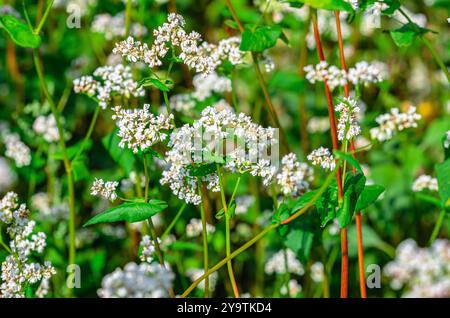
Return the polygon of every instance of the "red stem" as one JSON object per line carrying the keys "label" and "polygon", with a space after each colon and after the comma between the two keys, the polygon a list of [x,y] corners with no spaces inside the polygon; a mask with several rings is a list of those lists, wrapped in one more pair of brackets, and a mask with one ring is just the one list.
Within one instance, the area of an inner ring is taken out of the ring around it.
{"label": "red stem", "polygon": [[[358,249],[358,263],[360,286],[360,293],[362,298],[367,298],[367,294],[365,282],[364,263],[363,238],[362,234],[362,230],[361,213],[358,211],[356,214],[357,241]],[[340,18],[340,12],[335,10],[336,25],[338,37],[340,57],[341,64],[341,68],[345,71],[347,70],[343,43],[342,36]],[[353,156],[356,160],[356,155],[354,152],[355,148],[353,139],[350,142],[350,148]],[[344,87],[344,91],[345,97],[349,97],[349,85],[348,81]],[[353,168],[354,172],[356,170]]]}
{"label": "red stem", "polygon": [[[347,229],[342,227],[341,232],[341,292],[340,294],[341,298],[348,298],[348,252]],[[334,150],[338,150],[339,147],[337,135],[337,130],[334,109],[331,92],[325,79],[324,83],[329,115],[331,136]],[[325,58],[319,32],[317,20],[317,12],[315,11],[312,15],[312,19],[315,39],[318,56],[320,61],[325,61]],[[339,168],[336,175],[337,181],[339,202],[342,202],[343,192],[341,169]]]}

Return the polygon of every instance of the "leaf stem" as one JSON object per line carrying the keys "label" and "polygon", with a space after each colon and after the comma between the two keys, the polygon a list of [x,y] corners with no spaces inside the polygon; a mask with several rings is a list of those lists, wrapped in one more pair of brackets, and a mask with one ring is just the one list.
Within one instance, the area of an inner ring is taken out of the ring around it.
{"label": "leaf stem", "polygon": [[443,222],[445,218],[446,213],[445,208],[442,208],[437,221],[432,232],[431,236],[429,240],[429,245],[432,245],[433,243],[436,239],[439,233],[442,226]]}
{"label": "leaf stem", "polygon": [[[223,180],[219,165],[217,165],[217,175],[218,173],[220,191],[222,203],[225,214],[226,248],[226,256],[230,258],[231,252],[230,226],[230,220],[231,216],[229,212],[225,196],[223,185]],[[228,272],[235,299],[236,298],[239,298],[239,292],[235,278],[232,265],[231,258],[227,263]]]}
{"label": "leaf stem", "polygon": [[126,4],[125,21],[125,37],[128,37],[130,34],[131,16],[132,6],[132,0],[127,0]]}
{"label": "leaf stem", "polygon": [[178,211],[176,215],[172,221],[166,229],[161,236],[161,239],[165,238],[171,231],[174,226],[181,216],[187,205],[188,204],[184,203],[183,204]]}
{"label": "leaf stem", "polygon": [[54,1],[55,0],[50,0],[47,6],[43,16],[39,23],[38,27],[34,30],[34,33],[38,35],[41,31],[48,17],[50,11],[53,5]]}
{"label": "leaf stem", "polygon": [[[202,198],[200,208],[201,214],[202,228],[203,250],[203,257],[204,273],[208,272],[209,267],[208,250],[207,226],[204,204],[204,198]],[[209,277],[205,277],[204,292],[204,296],[205,298],[209,298]],[[201,198],[202,196],[202,184],[200,180],[198,182],[198,193]]]}
{"label": "leaf stem", "polygon": [[94,130],[98,117],[100,109],[100,106],[97,105],[89,126],[88,131],[85,136],[77,152],[72,161],[75,161],[83,152],[84,148],[85,148],[87,143],[90,139]]}

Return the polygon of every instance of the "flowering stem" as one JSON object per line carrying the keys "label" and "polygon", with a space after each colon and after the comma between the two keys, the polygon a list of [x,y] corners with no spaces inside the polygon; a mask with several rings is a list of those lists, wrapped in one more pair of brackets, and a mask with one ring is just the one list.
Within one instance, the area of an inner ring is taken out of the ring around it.
{"label": "flowering stem", "polygon": [[[217,174],[218,174],[220,190],[222,203],[225,214],[226,239],[226,257],[230,257],[231,253],[231,249],[230,228],[230,219],[231,217],[229,213],[224,191],[221,172],[219,166],[217,166]],[[227,264],[228,272],[233,291],[235,298],[239,298],[239,293],[238,289],[234,275],[231,259],[226,262]]]}
{"label": "flowering stem", "polygon": [[450,82],[450,73],[443,61],[435,49],[429,41],[423,36],[422,32],[419,28],[416,23],[414,23],[404,10],[401,7],[397,9],[415,29],[419,37],[427,48],[431,51],[430,52],[437,63],[445,75],[448,81]]}
{"label": "flowering stem", "polygon": [[327,188],[331,183],[334,178],[334,172],[331,172],[317,192],[309,202],[289,218],[279,223],[275,223],[270,225],[254,237],[237,249],[232,253],[212,267],[206,272],[191,284],[188,289],[186,289],[180,297],[184,298],[200,283],[208,276],[220,269],[223,266],[249,248],[257,242],[267,234],[281,225],[284,225],[291,222],[301,215],[305,213],[308,209],[314,205],[316,201],[320,198]]}
{"label": "flowering stem", "polygon": [[445,218],[446,210],[443,208],[440,213],[438,219],[432,232],[431,236],[429,240],[429,245],[431,245],[436,239],[439,233],[441,227]]}
{"label": "flowering stem", "polygon": [[[205,213],[204,202],[202,198],[200,207],[202,224],[202,228],[203,250],[203,257],[204,272],[205,274],[208,270],[209,267],[208,250],[207,225]],[[204,296],[205,298],[209,298],[209,277],[205,277],[204,292]],[[202,185],[200,180],[198,183],[198,192],[200,197],[202,197]]]}
{"label": "flowering stem", "polygon": [[[367,294],[365,282],[364,263],[364,256],[363,243],[362,228],[361,215],[360,211],[357,210],[355,219],[356,219],[357,238],[358,252],[358,265],[360,285],[360,293],[362,298],[367,298]],[[338,37],[341,66],[344,71],[347,71],[344,48],[341,29],[340,16],[340,12],[335,10],[336,25]],[[345,97],[349,98],[349,87],[348,80],[344,86],[344,93]],[[354,146],[354,142],[352,139],[350,142],[350,148],[352,151],[352,155],[356,160],[356,156],[353,151],[355,150]],[[345,153],[347,150],[345,146]],[[343,179],[345,181],[345,174]]]}
{"label": "flowering stem", "polygon": [[88,131],[85,136],[77,152],[72,161],[75,161],[83,152],[84,148],[85,148],[87,143],[90,139],[94,130],[98,117],[100,109],[100,106],[97,105],[89,126]]}
{"label": "flowering stem", "polygon": [[[56,106],[48,90],[43,74],[41,62],[39,58],[39,54],[34,48],[33,53],[33,58],[35,67],[37,72],[41,87],[48,102],[55,120],[59,135],[60,136],[58,142],[63,154],[63,160],[66,173],[67,179],[69,202],[69,264],[75,264],[76,249],[75,244],[76,239],[75,234],[75,196],[74,183],[72,169],[69,159],[66,146],[63,138],[64,134],[58,111],[57,112]],[[69,289],[70,293],[73,289]]]}
{"label": "flowering stem", "polygon": [[[341,298],[346,298],[348,294],[348,252],[347,229],[342,227],[341,232]],[[325,78],[324,83],[330,123],[330,130],[332,139],[333,149],[338,150],[338,143],[336,123],[331,92],[327,83]],[[317,19],[317,10],[312,9],[312,19],[315,39],[318,56],[321,61],[325,61],[324,53],[321,42]],[[339,202],[342,202],[343,194],[343,188],[340,167],[338,167],[336,175],[338,191],[338,198]]]}
{"label": "flowering stem", "polygon": [[161,236],[161,239],[165,238],[171,231],[172,229],[175,225],[178,220],[181,216],[187,205],[185,202],[180,208],[177,213],[175,217],[170,224],[166,229]]}

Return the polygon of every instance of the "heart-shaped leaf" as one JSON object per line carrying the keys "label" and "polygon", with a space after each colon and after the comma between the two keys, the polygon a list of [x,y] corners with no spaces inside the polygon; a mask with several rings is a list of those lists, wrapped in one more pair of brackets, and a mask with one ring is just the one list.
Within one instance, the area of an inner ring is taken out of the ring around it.
{"label": "heart-shaped leaf", "polygon": [[39,35],[33,33],[33,32],[28,25],[18,19],[14,17],[9,15],[5,15],[0,18],[0,21],[4,28],[10,36],[13,41],[18,45],[22,47],[31,48],[35,49],[39,47],[41,43],[41,40]]}

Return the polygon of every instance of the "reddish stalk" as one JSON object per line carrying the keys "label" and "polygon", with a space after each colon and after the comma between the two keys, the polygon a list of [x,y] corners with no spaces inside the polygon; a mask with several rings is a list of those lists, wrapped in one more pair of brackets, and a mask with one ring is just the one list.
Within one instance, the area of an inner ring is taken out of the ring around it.
{"label": "reddish stalk", "polygon": [[[367,294],[365,282],[364,267],[364,259],[363,242],[362,229],[361,214],[359,210],[356,213],[357,243],[358,247],[358,265],[359,273],[360,289],[360,293],[362,298],[367,298]],[[335,10],[336,24],[338,37],[340,57],[341,67],[345,72],[347,69],[345,60],[345,56],[342,37],[340,18],[340,12]],[[349,97],[349,82],[344,86],[344,93],[345,97]],[[355,148],[353,139],[350,142],[350,148],[352,152],[353,157],[356,158],[356,154],[354,152]]]}
{"label": "reddish stalk", "polygon": [[[341,298],[348,298],[348,252],[347,229],[343,228],[341,231],[341,285],[340,294]],[[331,137],[334,151],[339,149],[336,123],[332,95],[326,80],[325,79],[324,84],[328,109],[330,124]],[[320,61],[325,61],[325,58],[319,32],[317,20],[317,12],[315,9],[312,13],[312,20],[316,45],[318,56]],[[338,189],[338,197],[340,203],[343,197],[343,189],[341,169],[340,166],[337,170],[336,176]]]}

